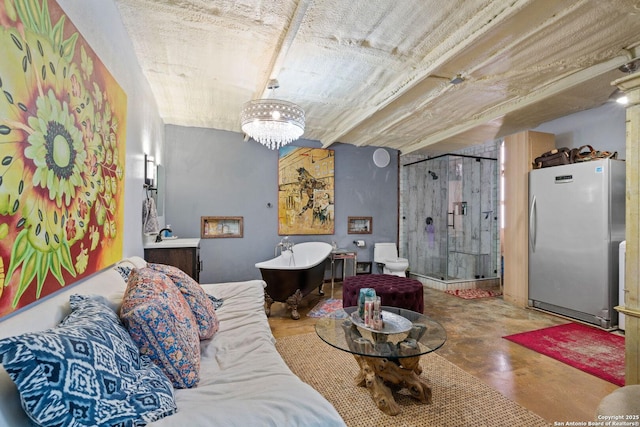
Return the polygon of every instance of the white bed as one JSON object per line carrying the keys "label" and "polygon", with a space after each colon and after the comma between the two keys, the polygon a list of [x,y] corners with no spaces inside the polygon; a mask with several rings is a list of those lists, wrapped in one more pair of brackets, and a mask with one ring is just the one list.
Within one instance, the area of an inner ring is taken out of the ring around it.
{"label": "white bed", "polygon": [[[223,305],[216,311],[220,322],[220,329],[211,340],[201,342],[200,382],[196,388],[174,390],[178,412],[148,425],[160,427],[225,426],[294,426],[317,427],[344,426],[344,422],[332,405],[311,387],[300,380],[291,372],[277,352],[264,310],[264,282],[260,280],[203,285],[206,292],[223,300]],[[108,297],[116,310],[126,285],[120,274],[111,268],[93,276],[79,285],[73,286],[0,322],[0,338],[46,329],[55,326],[69,311],[68,299],[70,294],[98,294]],[[31,426],[21,407],[16,388],[4,369],[0,369],[0,426]],[[145,261],[136,257],[127,261],[139,266]]]}

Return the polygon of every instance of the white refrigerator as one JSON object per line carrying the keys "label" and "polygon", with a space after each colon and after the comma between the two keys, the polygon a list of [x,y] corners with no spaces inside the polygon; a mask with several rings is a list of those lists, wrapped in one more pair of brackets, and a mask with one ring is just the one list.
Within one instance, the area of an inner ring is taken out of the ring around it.
{"label": "white refrigerator", "polygon": [[607,159],[539,169],[529,172],[529,306],[583,321],[605,329],[613,329],[617,324],[618,316],[613,307],[618,305],[618,267],[619,245],[625,238],[625,161]]}

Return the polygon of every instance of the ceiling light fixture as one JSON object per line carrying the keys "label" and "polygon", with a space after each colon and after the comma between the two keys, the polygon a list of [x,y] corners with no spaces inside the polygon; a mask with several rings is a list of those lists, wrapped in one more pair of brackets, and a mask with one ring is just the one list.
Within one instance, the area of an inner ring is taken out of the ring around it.
{"label": "ceiling light fixture", "polygon": [[[640,59],[636,59],[619,67],[618,70],[625,73],[630,74],[636,71],[640,68]],[[611,99],[615,99],[616,102],[623,105],[627,105],[629,103],[627,95],[620,90],[621,89],[616,89],[609,98]]]}
{"label": "ceiling light fixture", "polygon": [[[292,142],[302,136],[305,126],[305,114],[303,109],[294,103],[276,99],[269,98],[252,100],[244,104],[241,113],[241,127],[243,132],[269,149],[277,149]],[[267,88],[272,90],[272,94],[279,86],[277,79],[271,79]]]}
{"label": "ceiling light fixture", "polygon": [[621,71],[630,74],[636,71],[640,68],[640,59],[635,60],[628,63],[624,64],[618,68]]}
{"label": "ceiling light fixture", "polygon": [[628,98],[626,95],[623,95],[616,98],[616,102],[623,105],[627,105],[629,103]]}
{"label": "ceiling light fixture", "polygon": [[461,74],[457,74],[455,77],[450,80],[450,83],[454,85],[460,84],[460,83],[464,82],[464,79]]}

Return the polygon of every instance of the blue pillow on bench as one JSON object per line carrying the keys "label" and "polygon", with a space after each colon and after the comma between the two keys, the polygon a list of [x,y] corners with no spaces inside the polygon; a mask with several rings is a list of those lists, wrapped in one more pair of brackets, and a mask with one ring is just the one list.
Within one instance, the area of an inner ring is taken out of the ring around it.
{"label": "blue pillow on bench", "polygon": [[33,421],[41,425],[108,426],[139,426],[175,413],[176,409],[172,385],[162,371],[146,357],[140,356],[138,348],[120,322],[116,313],[97,297],[71,295],[70,300],[72,312],[58,327],[35,333],[29,333],[0,340],[0,361],[11,378],[16,383],[24,410]]}

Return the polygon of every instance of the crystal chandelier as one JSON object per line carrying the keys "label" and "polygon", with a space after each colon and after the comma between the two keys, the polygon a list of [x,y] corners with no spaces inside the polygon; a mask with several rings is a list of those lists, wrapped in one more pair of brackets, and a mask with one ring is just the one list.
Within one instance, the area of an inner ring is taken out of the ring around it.
{"label": "crystal chandelier", "polygon": [[[274,99],[257,99],[244,103],[241,113],[241,123],[242,131],[247,135],[270,149],[277,149],[299,138],[304,133],[305,121],[304,110],[296,104],[286,101]],[[274,90],[279,87],[276,79],[270,80],[268,88]]]}

